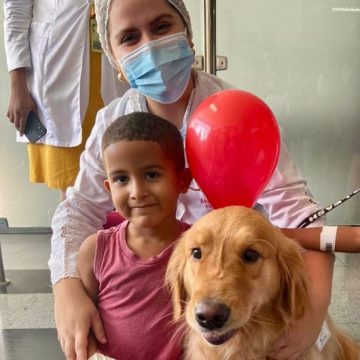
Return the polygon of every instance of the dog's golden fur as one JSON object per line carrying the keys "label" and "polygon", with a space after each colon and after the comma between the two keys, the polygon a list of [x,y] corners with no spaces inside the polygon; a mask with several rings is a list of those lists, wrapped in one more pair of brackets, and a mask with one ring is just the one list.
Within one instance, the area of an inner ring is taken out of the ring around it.
{"label": "dog's golden fur", "polygon": [[[268,352],[274,342],[285,330],[292,320],[302,316],[306,307],[310,306],[307,287],[306,273],[299,246],[293,241],[285,237],[280,230],[273,226],[261,215],[251,209],[235,206],[212,211],[196,222],[180,239],[169,262],[166,279],[172,291],[175,320],[185,320],[186,325],[185,342],[185,360],[265,360]],[[302,360],[354,360],[360,358],[359,346],[346,335],[334,327],[329,317],[328,324],[333,335],[321,353],[314,347]],[[196,316],[201,320],[203,308],[210,313],[225,308],[229,310],[228,318],[222,326],[210,325],[210,329],[205,329],[199,325]]]}

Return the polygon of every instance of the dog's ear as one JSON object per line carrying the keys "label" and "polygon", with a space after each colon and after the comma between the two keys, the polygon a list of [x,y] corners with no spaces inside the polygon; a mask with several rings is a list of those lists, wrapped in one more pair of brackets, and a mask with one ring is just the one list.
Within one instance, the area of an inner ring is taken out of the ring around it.
{"label": "dog's ear", "polygon": [[281,303],[279,308],[281,308],[283,313],[290,319],[295,319],[300,317],[304,314],[305,310],[310,304],[308,289],[308,281],[304,264],[299,247],[293,240],[289,239],[282,235],[278,256],[278,261],[280,270],[281,292],[282,296],[278,299]]}
{"label": "dog's ear", "polygon": [[183,313],[184,309],[184,304],[186,300],[186,292],[184,284],[184,270],[186,261],[185,246],[185,233],[181,237],[178,242],[170,258],[167,268],[166,272],[165,279],[166,284],[170,289],[172,296],[173,307],[174,313],[174,320],[179,320]]}

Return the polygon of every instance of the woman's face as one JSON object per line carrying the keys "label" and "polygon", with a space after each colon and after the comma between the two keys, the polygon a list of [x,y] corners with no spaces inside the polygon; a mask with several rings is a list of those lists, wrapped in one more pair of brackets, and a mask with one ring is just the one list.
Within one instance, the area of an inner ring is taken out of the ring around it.
{"label": "woman's face", "polygon": [[166,0],[112,0],[110,7],[108,22],[109,42],[114,56],[116,60],[147,42],[158,39],[167,35],[181,32],[185,30],[184,22],[178,12],[173,8],[169,4]]}

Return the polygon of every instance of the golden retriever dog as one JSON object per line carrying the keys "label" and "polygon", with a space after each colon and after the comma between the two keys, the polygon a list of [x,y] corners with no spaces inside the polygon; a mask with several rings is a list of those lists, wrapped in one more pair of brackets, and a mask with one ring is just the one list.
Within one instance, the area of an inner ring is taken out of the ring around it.
{"label": "golden retriever dog", "polygon": [[[294,319],[301,317],[309,303],[306,274],[300,248],[294,241],[285,237],[280,230],[273,226],[260,214],[254,210],[238,206],[215,210],[198,220],[180,239],[170,259],[166,275],[166,280],[172,291],[175,320],[183,321],[185,341],[185,360],[264,360],[272,345]],[[301,360],[355,360],[360,359],[359,345],[342,332],[334,327],[329,317],[327,322],[332,335],[320,353],[315,346]]]}

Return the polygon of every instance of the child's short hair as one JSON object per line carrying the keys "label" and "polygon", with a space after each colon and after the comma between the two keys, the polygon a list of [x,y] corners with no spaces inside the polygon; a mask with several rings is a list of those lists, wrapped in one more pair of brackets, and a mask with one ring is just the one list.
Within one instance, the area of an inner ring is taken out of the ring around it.
{"label": "child's short hair", "polygon": [[129,141],[140,140],[157,142],[160,146],[167,158],[174,162],[177,170],[182,170],[185,166],[185,160],[183,140],[181,135],[177,128],[170,122],[160,117],[150,113],[144,112],[134,112],[120,117],[108,126],[103,135],[102,140],[102,152],[111,144],[122,140]]}

